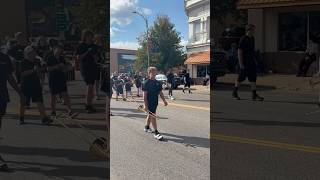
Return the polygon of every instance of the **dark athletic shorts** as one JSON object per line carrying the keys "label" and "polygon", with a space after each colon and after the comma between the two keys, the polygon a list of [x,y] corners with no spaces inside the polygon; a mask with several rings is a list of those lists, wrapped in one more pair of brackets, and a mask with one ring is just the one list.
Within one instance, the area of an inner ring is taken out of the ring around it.
{"label": "dark athletic shorts", "polygon": [[156,114],[157,105],[150,105],[149,104],[148,109],[151,113]]}
{"label": "dark athletic shorts", "polygon": [[86,85],[94,85],[96,80],[97,79],[95,74],[91,75],[87,74],[82,74],[83,80],[85,81]]}
{"label": "dark athletic shorts", "polygon": [[251,82],[256,82],[257,78],[257,73],[255,68],[249,68],[247,69],[241,69],[239,73],[238,80],[238,82],[242,82],[248,78],[248,81]]}
{"label": "dark athletic shorts", "polygon": [[26,98],[27,99],[33,100],[31,101],[34,103],[41,103],[43,102],[43,98],[42,89],[38,89],[33,91],[31,90],[26,90],[23,88],[22,87],[22,91],[24,95]]}
{"label": "dark athletic shorts", "polygon": [[49,85],[50,91],[52,95],[56,95],[64,92],[67,92],[67,86],[66,81],[65,79],[61,79],[60,81],[55,80],[51,81],[49,79]]}
{"label": "dark athletic shorts", "polygon": [[7,102],[0,101],[0,116],[2,116],[6,114],[7,104]]}

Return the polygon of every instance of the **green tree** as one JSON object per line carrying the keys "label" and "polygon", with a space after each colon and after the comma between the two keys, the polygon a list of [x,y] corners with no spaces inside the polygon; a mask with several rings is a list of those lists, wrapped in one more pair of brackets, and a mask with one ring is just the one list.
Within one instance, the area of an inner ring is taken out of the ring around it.
{"label": "green tree", "polygon": [[222,24],[223,24],[223,21],[226,16],[230,15],[237,19],[245,21],[247,17],[246,15],[246,11],[244,10],[238,10],[237,7],[238,0],[215,0],[211,3],[213,3],[212,9],[211,13],[212,11],[213,16],[211,16],[214,20]]}
{"label": "green tree", "polygon": [[98,33],[106,34],[107,33],[109,29],[107,27],[109,18],[109,14],[107,14],[107,12],[109,1],[103,0],[80,0],[77,4],[71,7],[70,8],[72,19],[78,24],[81,29],[90,29]]}
{"label": "green tree", "polygon": [[[158,68],[158,70],[165,72],[170,68],[183,64],[185,57],[185,53],[183,50],[183,46],[180,45],[181,41],[180,33],[176,31],[175,26],[170,20],[168,16],[157,16],[157,17],[153,25],[149,30],[149,44],[150,60],[150,66],[154,66]],[[138,39],[140,46],[139,50],[138,48],[137,59],[135,65],[136,70],[142,71],[147,69],[147,64],[148,59],[147,54],[147,39],[146,34],[142,34]]]}

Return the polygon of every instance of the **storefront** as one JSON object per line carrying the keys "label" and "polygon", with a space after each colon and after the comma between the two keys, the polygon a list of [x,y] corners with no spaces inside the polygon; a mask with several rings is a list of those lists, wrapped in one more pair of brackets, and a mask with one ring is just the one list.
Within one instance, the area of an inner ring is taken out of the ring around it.
{"label": "storefront", "polygon": [[[248,9],[248,23],[256,25],[256,32],[255,36],[256,40],[256,48],[260,50],[266,67],[265,71],[271,71],[281,73],[296,73],[300,61],[303,57],[307,46],[309,37],[320,33],[320,1],[310,0],[250,0],[240,0],[238,5],[239,9]],[[314,72],[317,68],[317,64],[315,62],[310,72]]]}
{"label": "storefront", "polygon": [[210,75],[210,51],[205,51],[203,52],[195,53],[191,54],[185,62],[186,66],[187,64],[187,69],[190,74],[190,76],[194,78],[195,83],[201,83],[203,78],[207,76],[205,75]]}

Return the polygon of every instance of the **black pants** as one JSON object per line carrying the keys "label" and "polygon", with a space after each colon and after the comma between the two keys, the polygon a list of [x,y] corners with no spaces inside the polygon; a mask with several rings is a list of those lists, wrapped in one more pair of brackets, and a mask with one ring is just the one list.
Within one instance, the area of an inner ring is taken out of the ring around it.
{"label": "black pants", "polygon": [[299,70],[298,75],[302,75],[306,76],[307,73],[311,65],[315,60],[316,62],[316,55],[314,54],[310,55],[306,55],[301,61],[299,65]]}

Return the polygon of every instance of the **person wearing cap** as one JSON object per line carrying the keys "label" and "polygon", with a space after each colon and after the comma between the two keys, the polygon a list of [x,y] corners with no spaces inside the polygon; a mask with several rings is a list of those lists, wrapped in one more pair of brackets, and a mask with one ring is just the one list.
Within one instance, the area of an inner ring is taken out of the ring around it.
{"label": "person wearing cap", "polygon": [[252,100],[256,100],[263,101],[264,99],[265,98],[259,96],[256,91],[257,69],[257,64],[255,58],[255,37],[254,39],[255,26],[251,24],[250,24],[246,26],[246,34],[240,39],[238,51],[239,66],[240,70],[238,77],[235,83],[234,89],[232,95],[234,99],[239,100],[241,99],[238,95],[238,90],[241,83],[242,82],[247,79],[250,83],[252,92]]}
{"label": "person wearing cap", "polygon": [[85,82],[87,86],[86,101],[85,110],[86,108],[87,113],[92,113],[96,112],[96,111],[93,106],[93,102],[95,89],[95,84],[98,73],[97,62],[99,58],[98,52],[98,48],[94,43],[94,34],[92,31],[88,30],[83,30],[82,35],[82,41],[78,47],[76,53],[76,54],[80,60],[80,70],[82,77]]}
{"label": "person wearing cap", "polygon": [[[28,99],[32,100],[33,103],[36,103],[42,120],[42,123],[46,125],[52,123],[52,120],[47,116],[44,105],[43,100],[42,88],[39,76],[40,67],[37,65],[36,52],[31,46],[27,46],[24,51],[24,54],[25,58],[22,62],[21,67],[21,89],[23,93],[24,96]],[[25,106],[21,104],[20,107],[20,116],[19,123],[20,125],[26,123],[24,122]]]}

